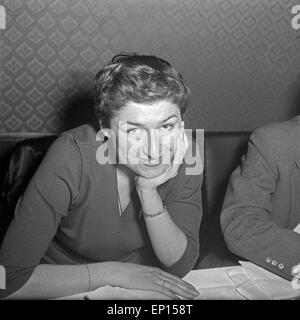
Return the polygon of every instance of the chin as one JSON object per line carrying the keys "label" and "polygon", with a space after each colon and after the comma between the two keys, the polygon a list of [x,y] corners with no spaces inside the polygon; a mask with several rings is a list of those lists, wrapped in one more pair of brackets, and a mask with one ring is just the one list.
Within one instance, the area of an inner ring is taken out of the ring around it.
{"label": "chin", "polygon": [[165,171],[168,166],[169,165],[163,164],[153,167],[149,167],[144,165],[140,165],[132,167],[131,168],[136,174],[145,178],[149,179],[154,178],[159,176]]}

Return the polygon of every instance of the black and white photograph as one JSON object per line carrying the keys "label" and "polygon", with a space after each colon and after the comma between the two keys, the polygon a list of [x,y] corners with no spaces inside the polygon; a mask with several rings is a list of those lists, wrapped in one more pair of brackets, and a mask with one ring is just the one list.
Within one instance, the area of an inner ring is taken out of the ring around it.
{"label": "black and white photograph", "polygon": [[[229,300],[239,304],[244,300],[300,300],[300,0],[1,0],[0,8],[0,300],[105,300],[107,307],[99,312],[108,318],[127,316],[133,318],[200,315],[199,300]],[[143,308],[142,301],[153,301]]]}

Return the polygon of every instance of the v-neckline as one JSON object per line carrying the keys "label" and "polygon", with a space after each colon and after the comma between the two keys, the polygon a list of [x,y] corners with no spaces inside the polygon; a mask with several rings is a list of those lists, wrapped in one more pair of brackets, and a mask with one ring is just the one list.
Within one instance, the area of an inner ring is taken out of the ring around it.
{"label": "v-neckline", "polygon": [[[128,208],[132,206],[133,197],[135,197],[135,190],[131,190],[130,193],[130,198],[124,210],[120,214],[119,196],[118,191],[119,193],[118,186],[118,178],[117,167],[116,165],[112,165],[114,166],[114,176],[115,192],[116,190],[115,195],[116,210],[117,212],[119,217],[123,217],[128,209]],[[120,200],[121,202],[121,199]]]}

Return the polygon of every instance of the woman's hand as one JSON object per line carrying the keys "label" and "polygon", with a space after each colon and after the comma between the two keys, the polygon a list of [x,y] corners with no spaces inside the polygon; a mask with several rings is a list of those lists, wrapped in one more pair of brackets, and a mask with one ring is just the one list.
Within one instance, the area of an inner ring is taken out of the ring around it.
{"label": "woman's hand", "polygon": [[188,140],[183,127],[181,127],[177,141],[177,144],[175,150],[174,156],[171,163],[167,168],[160,176],[150,179],[139,176],[136,176],[136,187],[138,191],[144,189],[153,190],[167,181],[175,177],[178,173],[179,168],[183,161],[184,157],[189,145]]}
{"label": "woman's hand", "polygon": [[154,291],[164,295],[172,299],[178,299],[178,296],[185,299],[193,299],[199,295],[199,294],[193,286],[187,282],[176,276],[166,272],[158,268],[130,263],[112,262],[111,265],[110,275],[108,281],[110,286],[116,286],[131,289]]}

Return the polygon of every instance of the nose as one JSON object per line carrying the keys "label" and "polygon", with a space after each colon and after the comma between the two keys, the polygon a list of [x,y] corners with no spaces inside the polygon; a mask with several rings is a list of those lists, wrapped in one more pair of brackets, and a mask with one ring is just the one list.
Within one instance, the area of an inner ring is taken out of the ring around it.
{"label": "nose", "polygon": [[150,129],[148,135],[148,140],[146,144],[145,145],[145,153],[147,154],[148,158],[149,161],[154,160],[159,158],[160,156],[160,139],[159,134],[157,129]]}

